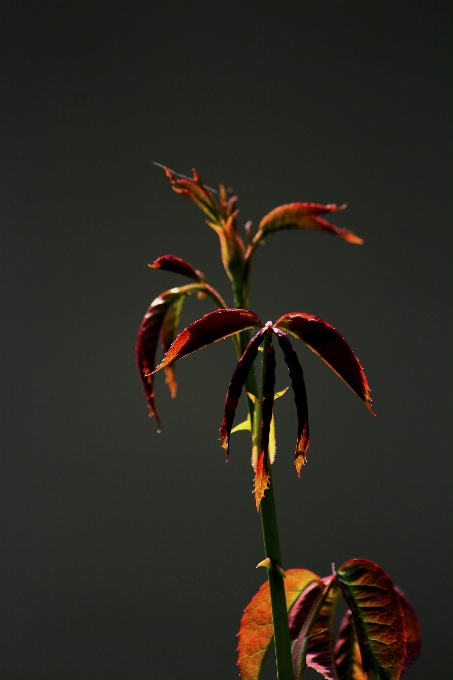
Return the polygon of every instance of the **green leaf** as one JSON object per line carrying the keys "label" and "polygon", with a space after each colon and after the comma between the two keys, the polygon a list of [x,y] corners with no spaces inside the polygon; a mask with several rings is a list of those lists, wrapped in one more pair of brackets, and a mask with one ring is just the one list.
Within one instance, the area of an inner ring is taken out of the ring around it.
{"label": "green leaf", "polygon": [[363,669],[367,676],[367,680],[399,680],[401,673],[406,651],[404,619],[399,597],[390,578],[378,565],[368,560],[354,559],[343,564],[337,572],[337,579],[347,603],[353,615],[357,637],[362,659]]}
{"label": "green leaf", "polygon": [[245,430],[250,431],[252,430],[250,414],[247,414],[247,419],[236,426],[231,430],[231,434],[232,433]]}

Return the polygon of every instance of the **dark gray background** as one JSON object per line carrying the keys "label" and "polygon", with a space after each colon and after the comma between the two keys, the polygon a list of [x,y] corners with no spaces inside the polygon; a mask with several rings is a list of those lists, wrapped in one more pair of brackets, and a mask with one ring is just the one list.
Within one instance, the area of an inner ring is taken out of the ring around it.
{"label": "dark gray background", "polygon": [[[243,609],[266,576],[254,567],[263,556],[259,519],[254,507],[247,435],[236,434],[227,466],[217,440],[225,392],[236,360],[231,342],[220,343],[179,363],[180,387],[177,401],[170,400],[162,375],[156,380],[163,434],[149,418],[133,360],[136,331],[147,306],[161,291],[184,282],[179,276],[148,270],[147,263],[168,252],[191,261],[230,302],[229,283],[218,261],[218,240],[194,205],[174,194],[153,159],[186,174],[195,165],[206,184],[232,184],[239,197],[241,223],[258,220],[273,207],[289,201],[348,202],[350,207],[335,220],[366,239],[361,248],[321,234],[289,232],[271,237],[255,258],[252,307],[265,321],[298,310],[317,314],[336,326],[354,348],[368,374],[377,415],[374,419],[346,386],[300,343],[297,348],[306,372],[312,439],[307,465],[298,481],[292,462],[296,426],[293,401],[289,395],[276,404],[278,451],[274,469],[284,565],[329,574],[331,564],[356,556],[376,560],[407,593],[420,614],[424,638],[423,654],[407,679],[446,678],[451,666],[451,377],[451,55],[452,3],[403,2],[209,2],[203,3],[51,2],[1,3],[2,151],[2,333],[1,584],[0,677],[5,680],[178,679],[237,677],[235,636]],[[183,316],[186,324],[212,309],[210,302],[189,299]],[[280,357],[277,387],[289,384]]]}

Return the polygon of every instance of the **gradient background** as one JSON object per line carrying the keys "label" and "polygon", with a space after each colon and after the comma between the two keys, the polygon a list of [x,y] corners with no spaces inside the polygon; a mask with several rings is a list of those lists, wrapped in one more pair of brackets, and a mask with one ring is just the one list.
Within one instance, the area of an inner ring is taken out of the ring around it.
{"label": "gradient background", "polygon": [[[162,376],[157,378],[157,397],[164,430],[160,436],[149,417],[133,359],[137,328],[148,305],[161,291],[184,282],[181,277],[146,268],[155,257],[172,252],[194,263],[230,302],[229,284],[218,260],[218,240],[194,205],[172,193],[163,172],[151,165],[153,159],[186,174],[194,165],[207,185],[232,184],[239,197],[241,223],[258,220],[273,207],[291,201],[348,202],[350,207],[335,220],[366,239],[361,248],[321,234],[288,232],[270,237],[255,257],[252,307],[265,321],[296,310],[317,314],[336,326],[356,351],[369,377],[377,415],[374,419],[344,384],[301,344],[296,347],[306,372],[312,440],[308,463],[299,481],[294,470],[295,408],[289,395],[276,404],[278,451],[274,469],[284,567],[306,567],[324,576],[351,556],[375,559],[408,594],[420,615],[424,638],[422,657],[406,676],[410,680],[447,676],[451,665],[452,474],[451,355],[451,188],[452,2],[163,2],[14,2],[1,3],[2,151],[2,332],[1,585],[0,676],[3,680],[228,679],[237,677],[235,636],[243,609],[266,576],[254,567],[263,556],[259,519],[254,507],[247,435],[236,434],[227,466],[217,440],[226,388],[236,361],[232,342],[220,343],[181,362],[177,369],[180,387],[176,403],[170,398]],[[213,308],[209,302],[188,299],[183,320],[186,324]],[[289,384],[280,356],[277,388]]]}

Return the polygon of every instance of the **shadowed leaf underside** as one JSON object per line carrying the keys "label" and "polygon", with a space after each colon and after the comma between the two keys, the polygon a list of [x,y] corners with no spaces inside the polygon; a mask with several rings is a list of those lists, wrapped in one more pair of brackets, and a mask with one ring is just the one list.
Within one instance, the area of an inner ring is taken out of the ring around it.
{"label": "shadowed leaf underside", "polygon": [[302,368],[298,359],[296,352],[293,347],[286,334],[278,329],[273,329],[276,334],[286,362],[293,390],[297,416],[297,439],[294,457],[294,462],[298,474],[300,477],[300,471],[306,460],[306,455],[309,444],[309,433],[308,408],[306,390]]}

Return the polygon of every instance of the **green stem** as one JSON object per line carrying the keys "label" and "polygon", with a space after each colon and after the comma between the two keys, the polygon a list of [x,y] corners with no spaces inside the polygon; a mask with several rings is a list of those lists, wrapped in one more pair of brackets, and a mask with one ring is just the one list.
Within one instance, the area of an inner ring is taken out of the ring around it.
{"label": "green stem", "polygon": [[[270,560],[270,566],[268,572],[274,632],[274,640],[276,657],[277,675],[278,680],[293,680],[292,660],[287,608],[284,583],[284,579],[278,568],[282,565],[275,500],[274,495],[270,461],[268,457],[269,485],[260,504],[260,512],[265,554]],[[262,376],[260,394],[260,401],[256,404],[255,417],[253,424],[253,445],[260,450],[261,438],[261,413],[266,360],[268,344],[267,334],[264,341]]]}

